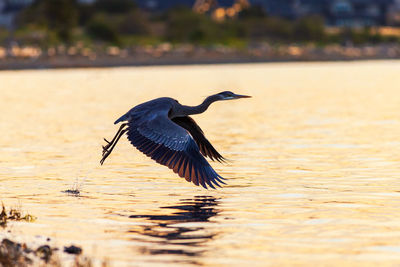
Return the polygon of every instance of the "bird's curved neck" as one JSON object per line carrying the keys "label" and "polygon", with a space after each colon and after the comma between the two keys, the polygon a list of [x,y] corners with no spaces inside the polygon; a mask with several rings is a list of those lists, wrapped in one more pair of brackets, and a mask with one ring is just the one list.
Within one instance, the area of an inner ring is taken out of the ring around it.
{"label": "bird's curved neck", "polygon": [[217,95],[214,95],[207,97],[200,105],[196,106],[186,106],[182,105],[182,109],[180,113],[183,113],[180,115],[191,115],[198,114],[202,113],[207,110],[208,107],[214,102],[220,100],[218,96]]}

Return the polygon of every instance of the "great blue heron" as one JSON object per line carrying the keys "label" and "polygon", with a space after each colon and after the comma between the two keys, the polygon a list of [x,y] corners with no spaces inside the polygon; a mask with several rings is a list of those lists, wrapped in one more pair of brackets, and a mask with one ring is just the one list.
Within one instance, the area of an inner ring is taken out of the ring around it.
{"label": "great blue heron", "polygon": [[209,157],[211,160],[224,161],[224,157],[220,155],[207,139],[201,129],[189,115],[200,114],[207,110],[211,103],[222,100],[229,100],[243,98],[249,98],[250,96],[235,94],[229,91],[225,91],[206,98],[203,103],[197,106],[189,106],[181,105],[176,99],[165,97],[155,99],[138,105],[133,108],[114,122],[114,124],[121,122],[128,121],[121,125],[117,133],[111,141],[104,139],[107,143],[103,148],[103,156],[100,162],[102,164],[112,151],[122,135],[127,132],[129,141],[140,151],[160,164],[167,166],[180,176],[190,182],[207,188],[206,184],[215,189],[214,185],[220,186],[218,182],[225,184],[222,180],[226,180],[215,172],[204,157]]}

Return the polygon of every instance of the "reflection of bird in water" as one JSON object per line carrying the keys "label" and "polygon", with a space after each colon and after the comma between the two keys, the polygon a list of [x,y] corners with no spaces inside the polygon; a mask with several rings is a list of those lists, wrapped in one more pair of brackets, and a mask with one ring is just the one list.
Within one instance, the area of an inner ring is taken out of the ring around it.
{"label": "reflection of bird in water", "polygon": [[142,252],[148,254],[172,254],[188,256],[198,256],[204,252],[203,248],[206,242],[214,238],[218,233],[203,233],[204,227],[199,225],[195,226],[191,225],[185,226],[184,223],[201,222],[209,222],[210,218],[216,216],[219,212],[216,208],[219,202],[215,198],[207,196],[197,196],[193,199],[183,199],[180,204],[173,206],[160,207],[164,209],[178,210],[169,215],[131,215],[130,218],[145,218],[155,224],[150,226],[146,225],[129,231],[131,233],[135,233],[151,239],[149,240],[138,239],[142,242],[145,241],[153,244],[151,248],[143,248]]}
{"label": "reflection of bird in water", "polygon": [[227,100],[251,97],[244,95],[238,95],[227,91],[207,97],[199,106],[188,106],[182,105],[174,99],[165,97],[152,100],[136,106],[129,111],[114,123],[128,121],[122,124],[114,138],[110,142],[105,139],[107,145],[103,146],[103,157],[100,162],[102,164],[112,151],[122,135],[127,132],[128,138],[133,146],[157,162],[170,168],[181,177],[185,178],[188,182],[192,182],[196,185],[201,185],[205,188],[209,186],[213,188],[220,183],[224,183],[221,176],[217,174],[204,157],[208,157],[212,160],[224,161],[224,159],[216,150],[207,139],[201,129],[189,115],[200,114],[207,110],[211,103],[222,100]]}

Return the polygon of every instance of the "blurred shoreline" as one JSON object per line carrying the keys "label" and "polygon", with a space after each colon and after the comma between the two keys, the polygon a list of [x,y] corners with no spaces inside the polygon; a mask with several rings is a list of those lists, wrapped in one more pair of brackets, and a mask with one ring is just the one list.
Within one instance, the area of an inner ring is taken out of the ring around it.
{"label": "blurred shoreline", "polygon": [[163,43],[155,46],[141,46],[124,49],[112,46],[94,50],[79,45],[67,47],[61,46],[50,48],[46,50],[31,46],[13,46],[8,49],[0,48],[0,70],[44,69],[61,68],[90,68],[128,66],[184,65],[199,64],[259,63],[278,62],[299,62],[332,61],[373,60],[392,59],[400,59],[400,44],[392,44],[352,46],[331,45],[320,47],[313,45],[271,45],[267,43],[255,44],[245,48],[234,48],[220,45],[208,47],[197,46],[186,44],[174,46],[168,43]]}

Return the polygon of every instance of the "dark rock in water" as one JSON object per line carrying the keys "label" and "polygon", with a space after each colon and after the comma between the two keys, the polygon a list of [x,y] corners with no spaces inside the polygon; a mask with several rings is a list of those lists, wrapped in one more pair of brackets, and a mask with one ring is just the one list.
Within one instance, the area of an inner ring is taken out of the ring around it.
{"label": "dark rock in water", "polygon": [[22,249],[23,247],[23,252],[27,254],[35,252],[31,249],[29,248],[28,248],[26,244],[23,244]]}
{"label": "dark rock in water", "polygon": [[43,245],[36,249],[36,255],[37,255],[43,260],[47,263],[50,259],[52,255],[52,249],[47,245]]}
{"label": "dark rock in water", "polygon": [[[63,266],[60,261],[60,259],[55,256],[57,254],[54,252],[60,249],[46,245],[41,245],[36,249],[32,249],[28,247],[25,243],[19,243],[5,238],[0,241],[0,267],[25,267],[34,265],[35,266]],[[88,266],[86,267],[92,266],[90,259],[84,258],[84,261],[80,260],[80,256],[76,256],[82,254],[82,249],[73,245],[68,247],[64,247],[64,252],[75,255],[75,264],[72,266],[82,266],[80,267]]]}
{"label": "dark rock in water", "polygon": [[4,238],[6,239],[3,239],[1,244],[4,246],[8,247],[6,248],[13,247],[20,247],[20,244],[12,241],[8,239]]}
{"label": "dark rock in water", "polygon": [[70,195],[78,196],[80,195],[80,191],[76,189],[69,189],[67,190],[61,191],[62,193],[66,193]]}
{"label": "dark rock in water", "polygon": [[32,263],[32,260],[25,255],[24,252],[26,245],[24,244],[22,245],[18,243],[12,241],[8,239],[3,239],[0,245],[0,266],[25,266]]}
{"label": "dark rock in water", "polygon": [[73,245],[72,245],[68,247],[64,247],[64,252],[71,254],[77,254],[77,255],[82,253],[82,249],[79,247],[77,247]]}

